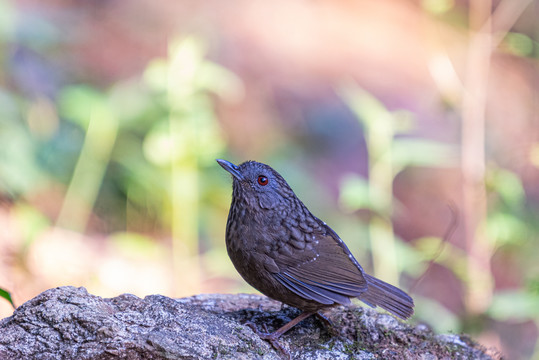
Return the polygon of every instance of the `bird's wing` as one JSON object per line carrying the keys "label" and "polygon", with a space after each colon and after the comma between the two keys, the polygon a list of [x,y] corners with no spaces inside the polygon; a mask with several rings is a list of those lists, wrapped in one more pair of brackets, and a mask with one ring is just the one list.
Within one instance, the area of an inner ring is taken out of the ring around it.
{"label": "bird's wing", "polygon": [[335,303],[350,304],[349,298],[359,296],[366,291],[368,285],[361,268],[341,239],[324,223],[318,230],[312,233],[303,234],[308,238],[303,243],[304,247],[287,246],[288,251],[280,253],[275,259],[276,269],[273,273],[274,278],[292,292],[306,299],[316,301],[322,304],[330,305]]}

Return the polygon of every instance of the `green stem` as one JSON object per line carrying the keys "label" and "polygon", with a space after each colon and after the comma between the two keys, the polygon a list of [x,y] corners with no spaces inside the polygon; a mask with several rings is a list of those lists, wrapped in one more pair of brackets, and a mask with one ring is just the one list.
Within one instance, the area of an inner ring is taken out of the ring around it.
{"label": "green stem", "polygon": [[86,228],[88,220],[94,205],[108,165],[110,160],[110,156],[116,140],[118,129],[118,123],[108,107],[104,104],[96,104],[92,110],[86,136],[61,208],[56,222],[56,226],[68,228],[82,233]]}

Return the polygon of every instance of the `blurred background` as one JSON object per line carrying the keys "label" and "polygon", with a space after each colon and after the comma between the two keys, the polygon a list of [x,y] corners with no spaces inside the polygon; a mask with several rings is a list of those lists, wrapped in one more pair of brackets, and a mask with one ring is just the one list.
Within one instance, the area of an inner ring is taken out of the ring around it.
{"label": "blurred background", "polygon": [[[539,0],[529,0],[229,1],[147,1],[133,0],[72,1],[0,0],[0,286],[19,305],[48,288],[65,285],[84,286],[93,294],[109,298],[127,292],[142,296],[156,293],[176,297],[202,293],[254,292],[236,273],[227,256],[223,240],[231,193],[231,177],[214,162],[219,157],[238,163],[251,159],[268,163],[281,173],[314,214],[326,221],[343,238],[366,270],[409,291],[418,305],[412,322],[426,323],[437,331],[470,334],[487,347],[496,347],[510,359],[539,359],[539,65]],[[10,303],[0,298],[0,317],[12,315]]]}

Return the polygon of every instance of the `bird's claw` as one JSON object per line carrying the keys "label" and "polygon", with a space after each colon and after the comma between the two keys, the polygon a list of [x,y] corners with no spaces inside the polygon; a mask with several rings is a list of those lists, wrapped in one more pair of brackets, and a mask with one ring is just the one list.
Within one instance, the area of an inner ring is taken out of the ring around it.
{"label": "bird's claw", "polygon": [[315,314],[319,320],[325,325],[325,329],[333,336],[337,336],[340,334],[339,333],[336,329],[332,321],[320,311],[319,311]]}
{"label": "bird's claw", "polygon": [[316,317],[325,324],[326,327],[332,328],[334,325],[332,321],[326,316],[321,312],[319,311],[315,313]]}
{"label": "bird's claw", "polygon": [[276,334],[276,332],[270,333],[267,328],[267,326],[264,322],[262,325],[264,332],[259,331],[256,325],[252,322],[248,322],[244,324],[254,331],[254,333],[262,339],[268,341],[272,345],[274,349],[281,353],[285,359],[291,360],[291,357],[289,353],[278,341],[280,334]]}

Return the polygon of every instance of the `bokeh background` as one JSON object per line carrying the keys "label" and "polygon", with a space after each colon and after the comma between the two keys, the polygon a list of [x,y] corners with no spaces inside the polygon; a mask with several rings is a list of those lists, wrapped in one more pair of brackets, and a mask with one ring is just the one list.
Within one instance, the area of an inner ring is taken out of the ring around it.
{"label": "bokeh background", "polygon": [[[278,170],[312,211],[338,232],[368,271],[408,290],[416,300],[417,311],[412,321],[425,323],[438,331],[470,334],[487,347],[497,347],[509,359],[538,359],[539,284],[539,0],[427,0],[331,1],[327,0],[219,1],[132,0],[72,1],[0,0],[0,288],[9,292],[17,306],[48,288],[64,285],[85,286],[92,293],[108,298],[126,292],[142,296],[156,293],[178,297],[211,292],[253,292],[234,271],[224,248],[224,233],[231,193],[231,178],[213,160],[221,157],[237,163],[251,159],[268,163]],[[12,315],[10,303],[0,298],[0,317]]]}

